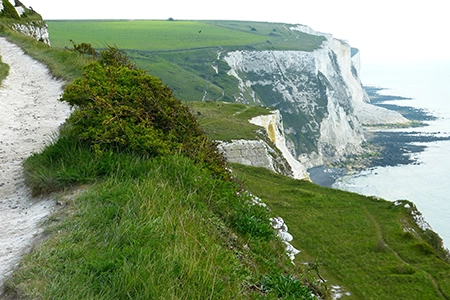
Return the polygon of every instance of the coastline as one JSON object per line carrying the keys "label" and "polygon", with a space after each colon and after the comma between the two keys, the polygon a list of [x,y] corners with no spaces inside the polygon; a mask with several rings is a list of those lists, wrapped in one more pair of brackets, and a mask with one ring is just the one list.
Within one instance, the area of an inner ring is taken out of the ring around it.
{"label": "coastline", "polygon": [[[350,157],[348,160],[335,165],[327,166],[319,166],[308,169],[312,182],[322,186],[331,188],[336,181],[345,176],[351,175],[370,170],[379,167],[383,167],[416,164],[421,164],[417,160],[416,155],[424,151],[427,147],[425,143],[440,141],[450,140],[450,136],[440,136],[440,132],[435,132],[425,133],[417,130],[413,130],[413,127],[401,128],[381,128],[369,126],[365,128],[365,135],[367,142],[368,148],[367,152],[355,157]],[[432,121],[438,119],[428,111],[424,109],[384,103],[390,101],[394,101],[411,100],[411,98],[389,95],[383,95],[379,92],[386,90],[380,87],[364,86],[365,89],[368,94],[372,104],[390,109],[398,112],[410,120],[419,122]],[[428,123],[421,123],[422,127],[426,127]]]}

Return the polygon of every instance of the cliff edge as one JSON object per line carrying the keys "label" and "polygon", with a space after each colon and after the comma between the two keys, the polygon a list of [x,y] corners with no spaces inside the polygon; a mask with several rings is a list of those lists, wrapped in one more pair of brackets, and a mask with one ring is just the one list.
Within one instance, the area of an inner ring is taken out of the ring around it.
{"label": "cliff edge", "polygon": [[268,106],[278,109],[283,117],[287,148],[306,168],[328,163],[332,163],[362,152],[361,144],[365,141],[362,124],[387,124],[408,122],[398,113],[371,105],[368,96],[364,90],[359,77],[359,51],[353,49],[344,41],[333,38],[330,34],[318,33],[304,25],[293,25],[288,28],[294,33],[299,32],[325,37],[319,48],[312,51],[298,51],[266,50],[262,51],[240,50],[228,52],[223,58],[230,68],[228,74],[238,80],[240,93],[233,96],[236,102]]}

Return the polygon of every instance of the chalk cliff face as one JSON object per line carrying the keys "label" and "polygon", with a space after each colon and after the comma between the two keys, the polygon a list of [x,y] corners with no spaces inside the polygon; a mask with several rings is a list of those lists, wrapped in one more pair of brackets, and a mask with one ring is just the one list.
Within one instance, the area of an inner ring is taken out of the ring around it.
{"label": "chalk cliff face", "polygon": [[48,45],[50,45],[50,42],[48,28],[47,24],[43,21],[32,21],[34,22],[18,23],[12,24],[11,27],[12,29],[25,35],[31,37]]}
{"label": "chalk cliff face", "polygon": [[283,124],[281,115],[279,111],[273,111],[272,114],[255,117],[248,121],[262,127],[265,131],[261,134],[267,137],[267,142],[263,139],[257,140],[236,140],[229,142],[219,142],[219,148],[224,154],[228,161],[248,165],[260,167],[264,167],[275,172],[298,179],[310,178],[305,167],[292,156],[286,145]]}
{"label": "chalk cliff face", "polygon": [[9,26],[13,30],[36,39],[37,40],[45,43],[50,45],[49,35],[48,28],[47,24],[43,21],[41,16],[30,7],[30,8],[25,7],[20,1],[16,0],[13,6],[8,0],[0,2],[0,17],[9,19],[13,21],[6,22],[5,25]]}
{"label": "chalk cliff face", "polygon": [[359,78],[359,53],[345,42],[334,38],[330,35],[315,32],[307,26],[298,25],[289,28],[294,31],[301,31],[310,34],[325,36],[325,40],[319,49],[311,52],[301,51],[254,51],[242,50],[229,52],[222,58],[230,67],[228,74],[238,79],[240,94],[235,96],[235,102],[250,103],[277,108],[283,116],[286,144],[289,150],[305,167],[309,167],[342,160],[347,156],[362,152],[361,144],[364,140],[362,124],[399,123],[408,121],[397,113],[368,104],[369,99],[363,88]]}

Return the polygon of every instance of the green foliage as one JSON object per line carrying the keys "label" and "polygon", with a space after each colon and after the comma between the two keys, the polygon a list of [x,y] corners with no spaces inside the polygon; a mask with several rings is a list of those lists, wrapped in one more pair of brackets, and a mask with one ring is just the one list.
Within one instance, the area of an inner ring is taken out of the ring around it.
{"label": "green foliage", "polygon": [[93,48],[91,44],[87,43],[76,44],[73,40],[70,40],[70,41],[73,45],[73,49],[70,50],[75,51],[81,54],[91,55],[92,56],[95,58],[96,58],[98,54],[96,50]]}
{"label": "green foliage", "polygon": [[181,153],[201,163],[205,163],[213,170],[222,176],[226,176],[224,159],[216,150],[215,145],[204,134],[195,118],[190,112],[188,108],[175,98],[171,90],[157,78],[136,67],[128,61],[127,57],[116,48],[111,47],[100,53],[100,59],[87,65],[84,69],[84,75],[66,88],[61,100],[77,107],[68,120],[69,128],[79,138],[91,144],[93,148],[100,152],[106,149],[130,150],[136,153],[151,156],[158,156],[177,153]]}
{"label": "green foliage", "polygon": [[13,5],[7,0],[2,0],[3,8],[3,9],[0,14],[0,16],[8,18],[10,18],[18,20],[20,19],[20,17],[17,12]]}
{"label": "green foliage", "polygon": [[303,285],[301,281],[289,275],[283,274],[281,275],[277,275],[267,276],[263,279],[262,284],[262,290],[274,296],[278,299],[299,299],[310,300],[314,299],[309,289]]}
{"label": "green foliage", "polygon": [[0,84],[1,86],[1,82],[8,76],[9,72],[9,65],[6,64],[1,61],[1,56],[0,58]]}

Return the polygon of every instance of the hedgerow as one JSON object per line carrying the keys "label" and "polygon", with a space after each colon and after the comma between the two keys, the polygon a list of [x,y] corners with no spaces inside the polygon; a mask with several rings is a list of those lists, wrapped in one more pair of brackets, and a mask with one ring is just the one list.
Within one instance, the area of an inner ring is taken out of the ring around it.
{"label": "hedgerow", "polygon": [[81,140],[90,144],[99,156],[105,149],[115,149],[121,151],[130,151],[152,157],[174,154],[183,154],[199,163],[203,163],[221,177],[228,177],[223,156],[217,150],[215,143],[208,139],[201,129],[197,120],[192,114],[187,106],[183,105],[173,94],[170,88],[163,84],[159,78],[150,75],[130,62],[124,53],[114,47],[110,47],[101,52],[99,58],[85,66],[83,76],[75,80],[71,85],[67,86],[61,99],[76,107],[76,109],[67,121],[68,129]]}

